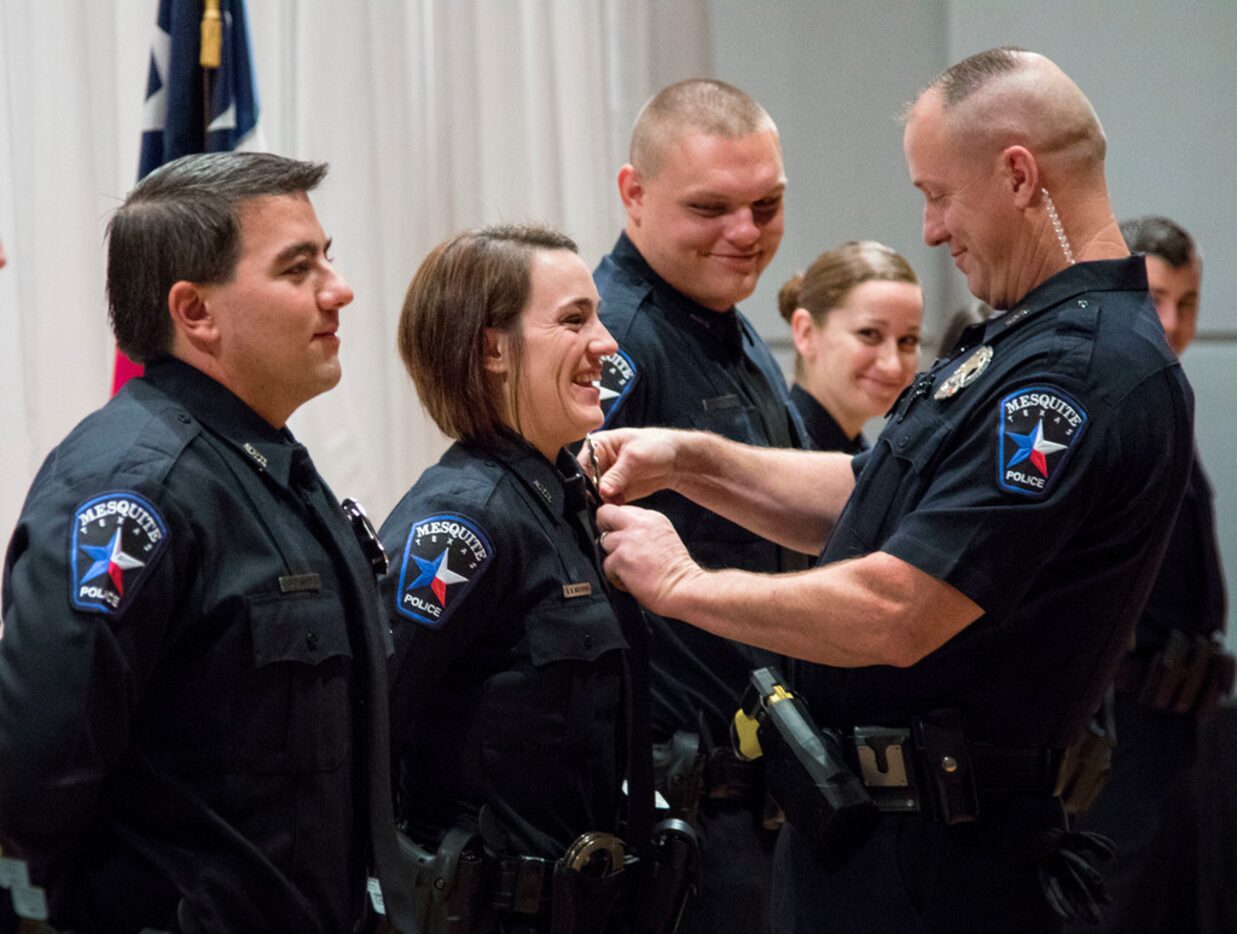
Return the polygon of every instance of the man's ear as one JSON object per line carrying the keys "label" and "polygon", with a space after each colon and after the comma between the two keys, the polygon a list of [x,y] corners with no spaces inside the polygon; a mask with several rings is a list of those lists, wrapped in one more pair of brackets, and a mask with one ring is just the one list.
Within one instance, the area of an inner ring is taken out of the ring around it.
{"label": "man's ear", "polygon": [[486,371],[492,374],[506,376],[509,371],[509,355],[507,351],[507,337],[495,329],[486,327],[484,331],[485,343],[485,354],[484,363]]}
{"label": "man's ear", "polygon": [[639,225],[642,217],[644,191],[642,178],[638,170],[632,164],[625,164],[619,171],[617,180],[620,196],[629,218],[634,224]]}
{"label": "man's ear", "polygon": [[174,329],[198,349],[205,349],[216,344],[220,337],[218,324],[207,303],[202,286],[180,279],[169,290],[167,303]]}
{"label": "man's ear", "polygon": [[790,323],[793,341],[797,352],[804,358],[814,355],[816,342],[815,337],[816,331],[811,314],[806,308],[798,307],[792,313]]}
{"label": "man's ear", "polygon": [[1003,150],[1001,156],[1001,166],[1006,175],[1010,192],[1014,200],[1014,206],[1023,211],[1037,199],[1041,185],[1038,165],[1034,155],[1022,145],[1012,145]]}

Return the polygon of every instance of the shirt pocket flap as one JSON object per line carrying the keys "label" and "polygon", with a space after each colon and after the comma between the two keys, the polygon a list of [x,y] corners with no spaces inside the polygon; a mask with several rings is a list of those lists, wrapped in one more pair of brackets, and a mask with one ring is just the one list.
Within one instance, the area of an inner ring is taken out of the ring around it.
{"label": "shirt pocket flap", "polygon": [[280,662],[293,662],[315,666],[332,657],[352,658],[352,654],[344,608],[338,594],[330,592],[313,593],[269,594],[247,597],[255,665],[259,667]]}
{"label": "shirt pocket flap", "polygon": [[592,662],[608,651],[626,649],[628,645],[610,602],[604,594],[594,594],[587,597],[567,598],[556,595],[534,608],[526,627],[530,656],[534,665],[541,666],[557,661],[572,660]]}

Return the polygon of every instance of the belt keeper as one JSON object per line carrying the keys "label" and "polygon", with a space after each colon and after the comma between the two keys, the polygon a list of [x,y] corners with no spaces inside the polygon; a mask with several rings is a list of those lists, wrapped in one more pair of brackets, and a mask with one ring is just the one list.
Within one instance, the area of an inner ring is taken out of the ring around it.
{"label": "belt keeper", "polygon": [[540,858],[524,856],[504,857],[499,860],[499,884],[495,900],[495,908],[527,915],[538,915],[543,910],[547,879],[547,862]]}

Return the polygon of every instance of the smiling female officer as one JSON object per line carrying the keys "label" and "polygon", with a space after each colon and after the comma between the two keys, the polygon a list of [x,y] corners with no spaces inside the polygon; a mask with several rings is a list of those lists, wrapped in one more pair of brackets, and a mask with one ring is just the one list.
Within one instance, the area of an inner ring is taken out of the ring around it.
{"label": "smiling female officer", "polygon": [[790,326],[796,350],[795,383],[790,393],[817,450],[840,450],[854,455],[867,448],[861,432],[865,421],[885,415],[916,372],[924,301],[916,275],[903,257],[890,248],[874,241],[853,241],[820,255],[809,267],[786,282],[778,294],[779,311]]}
{"label": "smiling female officer", "polygon": [[[409,286],[399,325],[399,349],[428,413],[456,443],[422,476],[385,522],[380,536],[393,560],[385,591],[397,645],[393,690],[394,748],[400,756],[398,810],[408,835],[421,846],[441,849],[454,827],[480,838],[506,883],[484,882],[483,901],[500,903],[498,918],[477,922],[477,930],[604,930],[622,885],[600,892],[566,894],[553,866],[585,832],[618,833],[624,773],[643,792],[623,831],[629,842],[647,843],[651,802],[651,755],[647,737],[647,694],[636,666],[646,666],[641,616],[625,594],[612,599],[599,571],[584,477],[565,448],[601,425],[599,361],[617,347],[597,316],[598,292],[571,239],[544,227],[491,227],[459,235],[432,250]],[[622,853],[614,849],[608,871],[622,870]],[[634,702],[645,706],[643,718],[628,716]]]}

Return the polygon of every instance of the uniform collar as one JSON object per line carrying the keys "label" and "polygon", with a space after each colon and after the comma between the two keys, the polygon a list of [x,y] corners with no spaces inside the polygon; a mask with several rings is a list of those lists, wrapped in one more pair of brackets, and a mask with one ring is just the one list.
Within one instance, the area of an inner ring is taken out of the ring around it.
{"label": "uniform collar", "polygon": [[734,352],[741,350],[743,337],[741,323],[734,307],[722,312],[707,308],[683,294],[668,283],[654,270],[624,231],[620,236],[611,254],[616,264],[648,282],[657,297],[657,304],[675,321],[702,334]]}
{"label": "uniform collar", "polygon": [[566,479],[580,473],[576,459],[565,449],[560,451],[555,464],[551,463],[527,441],[517,436],[505,435],[485,448],[485,453],[497,460],[518,477],[532,493],[535,500],[540,503],[555,520],[562,518],[565,514],[566,493],[565,486]]}
{"label": "uniform collar", "polygon": [[1148,291],[1144,256],[1136,255],[1126,258],[1083,262],[1068,267],[1034,288],[1008,311],[989,320],[984,329],[985,343],[1039,312],[1055,306],[1084,293],[1100,291]]}
{"label": "uniform collar", "polygon": [[854,438],[849,437],[828,411],[820,402],[796,382],[791,388],[791,399],[803,420],[811,440],[817,449],[825,451],[838,451],[853,454],[863,451],[867,446],[861,434]]}
{"label": "uniform collar", "polygon": [[267,473],[282,486],[288,487],[295,448],[299,446],[290,431],[273,427],[224,385],[193,366],[173,357],[165,356],[150,361],[146,366],[144,380],[167,393],[196,419],[236,449],[257,471]]}

